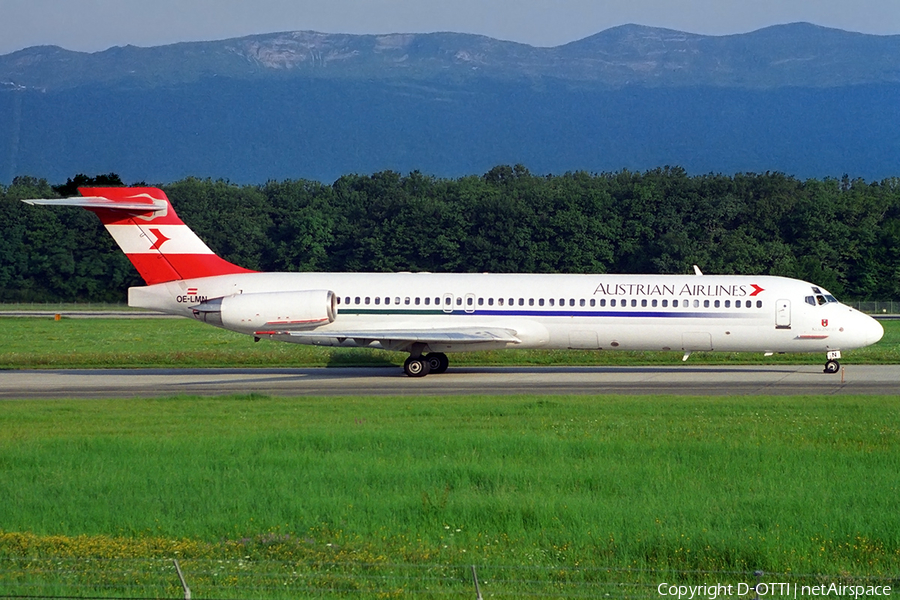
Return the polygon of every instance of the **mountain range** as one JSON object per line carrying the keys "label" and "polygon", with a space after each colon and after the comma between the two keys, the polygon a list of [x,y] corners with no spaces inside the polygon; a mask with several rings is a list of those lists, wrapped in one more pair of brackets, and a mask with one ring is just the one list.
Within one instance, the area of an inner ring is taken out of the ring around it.
{"label": "mountain range", "polygon": [[875,179],[900,175],[900,36],[874,36],[796,23],[731,36],[706,36],[634,25],[621,26],[551,49],[459,33],[356,35],[292,32],[146,48],[126,46],[95,53],[74,52],[51,46],[32,47],[0,57],[0,182],[21,174],[62,181],[76,173],[118,172],[126,181],[166,182],[187,176],[222,178],[240,182],[306,178],[330,181],[344,173],[390,169],[453,177],[486,171],[498,163],[522,163],[537,172],[640,170],[675,164],[694,172],[781,171],[802,177],[852,176]]}

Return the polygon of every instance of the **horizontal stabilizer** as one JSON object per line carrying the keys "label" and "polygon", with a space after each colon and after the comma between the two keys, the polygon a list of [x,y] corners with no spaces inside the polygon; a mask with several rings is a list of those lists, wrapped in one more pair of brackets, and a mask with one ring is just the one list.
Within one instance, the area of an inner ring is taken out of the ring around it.
{"label": "horizontal stabilizer", "polygon": [[168,205],[165,200],[153,198],[147,195],[133,197],[126,200],[115,200],[97,196],[75,197],[60,199],[24,199],[23,202],[32,205],[75,206],[90,209],[96,209],[119,210],[131,212],[153,212],[166,210]]}

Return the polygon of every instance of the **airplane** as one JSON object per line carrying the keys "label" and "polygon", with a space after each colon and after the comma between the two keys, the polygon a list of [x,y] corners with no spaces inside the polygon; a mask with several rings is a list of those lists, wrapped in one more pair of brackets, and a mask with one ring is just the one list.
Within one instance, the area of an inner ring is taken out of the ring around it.
{"label": "airplane", "polygon": [[410,378],[446,372],[449,364],[448,353],[513,348],[681,351],[685,362],[692,352],[705,351],[826,354],[825,373],[838,373],[842,351],[868,346],[882,339],[884,329],[875,319],[841,303],[821,286],[779,276],[705,275],[695,266],[693,275],[362,273],[253,272],[218,257],[177,215],[163,190],[150,187],[84,187],[75,198],[22,200],[28,204],[80,206],[96,214],[148,285],[128,289],[128,305],[183,316],[256,338],[319,346],[380,348],[409,354],[403,369]]}

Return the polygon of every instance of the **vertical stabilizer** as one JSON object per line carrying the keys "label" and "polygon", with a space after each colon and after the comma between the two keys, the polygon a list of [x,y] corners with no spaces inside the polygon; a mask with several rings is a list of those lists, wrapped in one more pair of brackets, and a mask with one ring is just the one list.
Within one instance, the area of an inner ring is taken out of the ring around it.
{"label": "vertical stabilizer", "polygon": [[141,187],[111,187],[107,188],[78,188],[83,197],[52,200],[25,200],[30,204],[80,206],[95,213],[148,285],[178,280],[220,275],[252,272],[219,257],[177,216],[163,191],[157,188]]}

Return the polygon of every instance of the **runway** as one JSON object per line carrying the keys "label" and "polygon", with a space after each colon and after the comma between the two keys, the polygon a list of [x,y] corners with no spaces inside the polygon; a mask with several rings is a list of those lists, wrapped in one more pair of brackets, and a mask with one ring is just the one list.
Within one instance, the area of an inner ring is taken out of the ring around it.
{"label": "runway", "polygon": [[539,394],[546,395],[572,394],[787,395],[897,394],[900,389],[900,365],[847,365],[843,374],[824,375],[820,366],[683,366],[638,367],[455,367],[444,374],[415,379],[406,377],[398,367],[273,369],[263,368],[224,369],[137,369],[0,371],[0,399],[22,399],[167,397],[178,395],[216,395],[256,393],[277,396],[337,396],[392,395],[406,396]]}

